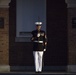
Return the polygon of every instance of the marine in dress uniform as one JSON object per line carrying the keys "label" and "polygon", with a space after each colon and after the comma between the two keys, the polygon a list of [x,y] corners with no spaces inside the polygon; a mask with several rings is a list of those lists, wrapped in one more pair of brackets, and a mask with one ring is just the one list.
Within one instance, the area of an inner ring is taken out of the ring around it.
{"label": "marine in dress uniform", "polygon": [[36,30],[32,31],[32,38],[31,39],[33,43],[33,52],[35,64],[35,72],[39,73],[42,72],[42,64],[43,54],[45,50],[46,52],[47,39],[45,32],[46,31],[41,30],[41,26],[42,22],[38,22],[34,23],[36,24]]}

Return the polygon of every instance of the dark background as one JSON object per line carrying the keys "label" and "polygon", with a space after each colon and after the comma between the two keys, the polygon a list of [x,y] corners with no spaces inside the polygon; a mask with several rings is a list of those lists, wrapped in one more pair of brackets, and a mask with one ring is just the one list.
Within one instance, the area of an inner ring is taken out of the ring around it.
{"label": "dark background", "polygon": [[[67,7],[65,1],[66,0],[46,0],[46,9],[47,7],[46,14],[47,19],[46,17],[47,25],[46,23],[47,31],[47,36],[48,40],[47,51],[46,50],[44,57],[46,67],[47,66],[66,66],[68,63],[67,57],[68,59],[67,51],[68,53],[67,44],[67,40],[68,42],[67,37]],[[30,42],[15,42],[16,34],[16,0],[11,0],[9,11],[9,61],[10,66],[33,66],[34,64],[33,60],[32,47],[32,43]]]}

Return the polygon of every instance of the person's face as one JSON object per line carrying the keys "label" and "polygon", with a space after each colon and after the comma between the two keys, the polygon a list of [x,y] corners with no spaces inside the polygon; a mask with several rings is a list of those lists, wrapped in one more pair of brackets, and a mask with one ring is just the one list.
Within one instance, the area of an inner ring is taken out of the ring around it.
{"label": "person's face", "polygon": [[42,29],[41,28],[40,24],[39,26],[36,26],[37,31],[38,30]]}

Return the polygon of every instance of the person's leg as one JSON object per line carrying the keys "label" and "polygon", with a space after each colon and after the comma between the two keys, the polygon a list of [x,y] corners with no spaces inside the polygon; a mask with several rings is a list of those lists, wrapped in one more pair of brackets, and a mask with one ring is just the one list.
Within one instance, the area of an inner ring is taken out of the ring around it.
{"label": "person's leg", "polygon": [[39,51],[39,58],[38,56],[39,64],[39,70],[41,73],[42,69],[42,63],[43,55],[43,51]]}
{"label": "person's leg", "polygon": [[38,72],[39,71],[39,67],[38,58],[38,52],[37,51],[33,51],[34,58],[35,66],[35,71]]}

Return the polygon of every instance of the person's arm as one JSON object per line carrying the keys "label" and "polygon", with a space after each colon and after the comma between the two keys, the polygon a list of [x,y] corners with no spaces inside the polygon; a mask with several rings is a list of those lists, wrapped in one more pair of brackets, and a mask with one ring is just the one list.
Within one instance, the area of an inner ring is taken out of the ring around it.
{"label": "person's arm", "polygon": [[34,37],[32,35],[31,41],[34,41]]}
{"label": "person's arm", "polygon": [[32,34],[31,41],[33,41],[37,39],[37,37],[34,33],[34,31],[32,31],[31,34]]}
{"label": "person's arm", "polygon": [[32,34],[31,41],[34,41],[34,38],[33,31],[30,33]]}
{"label": "person's arm", "polygon": [[44,40],[44,51],[46,51],[47,43],[47,37],[45,33]]}

